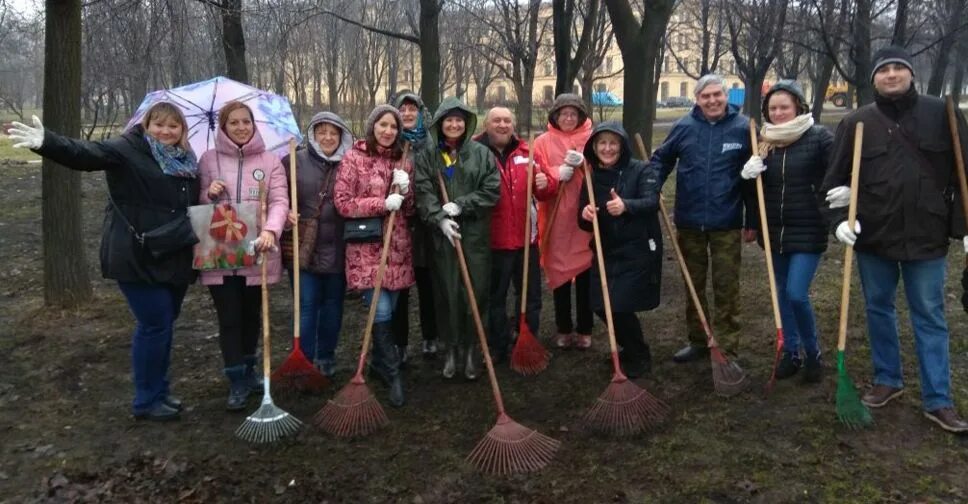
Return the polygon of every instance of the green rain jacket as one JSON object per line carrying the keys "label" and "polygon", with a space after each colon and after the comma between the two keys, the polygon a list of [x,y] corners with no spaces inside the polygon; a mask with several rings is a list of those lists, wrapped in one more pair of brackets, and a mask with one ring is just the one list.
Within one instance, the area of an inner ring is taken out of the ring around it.
{"label": "green rain jacket", "polygon": [[433,256],[428,261],[433,280],[438,332],[452,344],[464,349],[473,344],[476,335],[455,249],[440,230],[439,223],[448,215],[441,209],[444,203],[438,181],[438,173],[445,173],[445,163],[438,143],[442,138],[440,131],[443,116],[455,109],[463,111],[466,117],[466,129],[451,178],[443,175],[449,199],[460,206],[461,214],[454,219],[460,227],[461,241],[479,310],[485,324],[489,306],[489,288],[491,261],[490,240],[491,214],[500,194],[500,177],[495,160],[488,148],[471,139],[476,127],[476,115],[458,99],[452,97],[444,100],[435,114],[429,127],[430,141],[415,157],[415,185],[417,210],[420,218],[426,225],[431,236]]}

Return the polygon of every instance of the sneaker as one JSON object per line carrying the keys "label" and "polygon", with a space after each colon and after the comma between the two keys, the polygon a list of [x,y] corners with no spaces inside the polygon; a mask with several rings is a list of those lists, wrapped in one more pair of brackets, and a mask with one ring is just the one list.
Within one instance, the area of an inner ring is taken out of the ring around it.
{"label": "sneaker", "polygon": [[924,411],[925,417],[936,423],[943,429],[949,432],[958,433],[968,433],[968,422],[964,421],[953,407],[945,407],[930,411]]}
{"label": "sneaker", "polygon": [[437,340],[424,340],[422,344],[422,354],[424,359],[435,359],[438,351]]}
{"label": "sneaker", "polygon": [[557,333],[553,338],[552,342],[555,347],[559,349],[566,349],[571,347],[574,343],[574,337],[573,333]]}
{"label": "sneaker", "polygon": [[163,422],[167,421],[178,420],[180,417],[180,412],[164,403],[165,402],[160,402],[154,407],[146,412],[134,414],[134,417],[139,420],[143,420]]}
{"label": "sneaker", "polygon": [[823,364],[822,355],[819,351],[814,355],[807,354],[803,365],[804,373],[802,381],[805,383],[819,383],[822,381],[823,369]]}
{"label": "sneaker", "polygon": [[779,380],[785,379],[791,377],[797,373],[801,366],[801,361],[799,353],[784,351],[776,370],[776,379]]}
{"label": "sneaker", "polygon": [[252,391],[247,383],[237,383],[230,386],[229,395],[226,402],[226,411],[239,411],[245,409],[247,399],[248,399]]}
{"label": "sneaker", "polygon": [[592,336],[589,334],[577,334],[573,340],[573,344],[577,349],[582,350],[586,350],[590,348],[592,344]]}
{"label": "sneaker", "polygon": [[165,405],[180,412],[184,410],[184,404],[179,398],[169,395],[162,400]]}
{"label": "sneaker", "polygon": [[875,384],[867,393],[863,395],[861,402],[865,405],[871,408],[877,408],[885,406],[889,402],[903,393],[903,389],[880,384]]}
{"label": "sneaker", "polygon": [[695,361],[707,357],[709,354],[709,349],[705,346],[694,346],[691,344],[684,347],[675,353],[672,360],[677,363],[685,363]]}

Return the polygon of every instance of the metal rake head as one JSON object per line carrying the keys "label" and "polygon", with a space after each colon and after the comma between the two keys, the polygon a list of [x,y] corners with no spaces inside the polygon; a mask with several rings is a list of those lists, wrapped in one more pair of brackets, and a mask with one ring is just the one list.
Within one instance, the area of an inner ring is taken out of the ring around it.
{"label": "metal rake head", "polygon": [[258,410],[248,417],[236,431],[236,436],[244,440],[255,443],[269,443],[277,441],[284,437],[288,437],[298,432],[303,423],[288,413],[274,405],[269,397],[266,397]]}
{"label": "metal rake head", "polygon": [[651,429],[663,421],[670,411],[668,406],[645,390],[623,376],[616,375],[610,384],[583,418],[581,424],[583,428],[605,433],[622,436],[631,435]]}
{"label": "metal rake head", "polygon": [[496,424],[477,445],[466,460],[481,472],[493,475],[504,475],[537,471],[546,466],[552,459],[560,446],[560,442],[514,421],[502,412]]}

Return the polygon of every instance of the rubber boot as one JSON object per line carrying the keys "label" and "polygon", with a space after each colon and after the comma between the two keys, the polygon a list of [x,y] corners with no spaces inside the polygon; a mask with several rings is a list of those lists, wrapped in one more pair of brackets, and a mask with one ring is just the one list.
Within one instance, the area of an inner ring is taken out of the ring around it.
{"label": "rubber boot", "polygon": [[371,364],[373,368],[389,388],[389,402],[391,406],[400,407],[404,405],[405,400],[402,377],[400,370],[400,357],[396,346],[393,341],[393,335],[390,321],[373,324],[373,359]]}
{"label": "rubber boot", "polygon": [[244,357],[245,369],[245,377],[250,389],[250,391],[258,393],[263,391],[263,374],[261,369],[256,370],[257,360],[256,356],[253,355]]}
{"label": "rubber boot", "polygon": [[445,361],[442,373],[443,377],[447,379],[452,379],[456,373],[456,369],[457,353],[454,344],[449,344],[446,352]]}
{"label": "rubber boot", "polygon": [[466,380],[473,381],[477,379],[479,375],[478,360],[476,346],[472,345],[465,350],[465,360],[464,375]]}
{"label": "rubber boot", "polygon": [[245,408],[247,400],[251,393],[250,386],[246,377],[245,366],[242,365],[225,368],[224,370],[225,374],[229,381],[230,387],[228,398],[226,404],[226,410],[231,411],[239,411]]}

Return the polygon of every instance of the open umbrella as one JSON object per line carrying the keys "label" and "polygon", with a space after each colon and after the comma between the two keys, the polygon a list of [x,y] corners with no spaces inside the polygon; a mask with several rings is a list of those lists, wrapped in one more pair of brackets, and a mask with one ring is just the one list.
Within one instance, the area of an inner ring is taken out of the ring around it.
{"label": "open umbrella", "polygon": [[216,131],[218,127],[218,112],[224,104],[230,101],[240,101],[251,108],[256,124],[268,150],[275,151],[281,156],[285,154],[289,139],[294,138],[300,142],[302,137],[293,115],[289,101],[285,98],[224,77],[220,76],[211,79],[171,89],[151,92],[144,99],[125,127],[126,130],[139,123],[148,109],[157,102],[170,102],[179,107],[185,115],[189,129],[188,136],[192,148],[198,156],[215,146]]}

